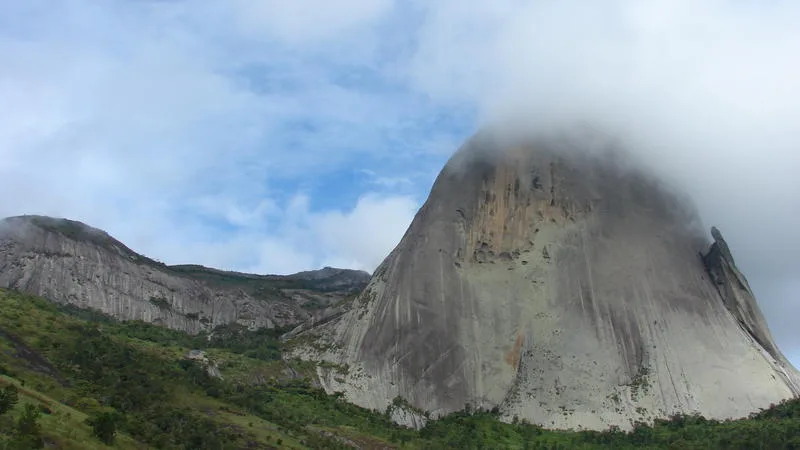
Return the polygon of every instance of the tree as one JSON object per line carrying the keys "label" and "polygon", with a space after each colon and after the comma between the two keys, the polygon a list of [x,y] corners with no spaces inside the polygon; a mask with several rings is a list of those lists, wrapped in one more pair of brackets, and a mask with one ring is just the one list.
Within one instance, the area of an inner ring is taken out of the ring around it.
{"label": "tree", "polygon": [[92,427],[93,434],[102,442],[107,445],[112,445],[114,442],[116,434],[116,429],[119,418],[117,414],[112,412],[103,412],[87,419],[86,423]]}
{"label": "tree", "polygon": [[38,422],[39,414],[37,407],[31,404],[26,404],[22,415],[19,417],[14,435],[10,443],[12,449],[38,449],[44,447],[44,442],[42,438],[40,426]]}
{"label": "tree", "polygon": [[13,385],[7,385],[0,393],[0,415],[4,414],[9,411],[15,406],[18,401],[18,392],[17,388]]}

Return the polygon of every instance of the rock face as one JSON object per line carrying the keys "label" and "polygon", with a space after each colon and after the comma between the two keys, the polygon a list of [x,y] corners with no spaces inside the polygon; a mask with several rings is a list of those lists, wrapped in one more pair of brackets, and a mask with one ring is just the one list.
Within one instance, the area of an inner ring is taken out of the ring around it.
{"label": "rock face", "polygon": [[58,302],[93,308],[121,319],[138,319],[193,333],[211,329],[218,325],[236,322],[249,327],[282,327],[296,325],[310,319],[317,320],[342,311],[342,300],[360,291],[370,278],[367,272],[331,268],[285,276],[263,276],[221,271],[198,266],[168,266],[138,254],[104,232],[75,221],[38,216],[21,216],[0,220],[0,286],[20,290]]}
{"label": "rock face", "polygon": [[427,200],[394,251],[385,259],[349,313],[300,335],[293,354],[304,358],[326,360],[348,370],[319,369],[320,383],[330,392],[343,391],[348,399],[364,407],[385,410],[397,396],[434,416],[471,406],[500,409],[506,418],[519,417],[548,427],[604,429],[611,425],[629,428],[634,421],[697,412],[709,418],[739,417],[800,393],[800,376],[777,349],[747,282],[736,267],[727,245],[715,228],[711,247],[691,202],[627,163],[617,153],[589,152],[552,141],[500,142],[490,135],[478,135],[455,154],[438,177]]}

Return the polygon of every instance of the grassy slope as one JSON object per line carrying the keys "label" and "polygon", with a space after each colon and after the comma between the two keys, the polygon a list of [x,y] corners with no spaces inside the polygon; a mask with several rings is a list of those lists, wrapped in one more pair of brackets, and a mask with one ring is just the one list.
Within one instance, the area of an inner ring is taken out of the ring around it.
{"label": "grassy slope", "polygon": [[[193,417],[210,422],[193,426],[232,436],[227,447],[202,447],[187,441],[170,448],[334,448],[340,444],[369,449],[517,448],[800,448],[800,402],[791,402],[768,411],[753,419],[718,423],[685,416],[653,427],[640,426],[632,433],[547,431],[531,425],[501,423],[490,412],[459,413],[435,422],[419,432],[395,427],[384,415],[367,411],[322,393],[297,380],[287,381],[289,363],[279,360],[266,361],[247,357],[241,351],[222,348],[205,349],[210,358],[218,363],[225,381],[212,380],[180,368],[180,362],[187,350],[204,346],[204,339],[144,324],[115,322],[83,312],[82,316],[101,322],[103,333],[93,338],[86,336],[85,320],[67,314],[42,299],[0,290],[0,373],[0,386],[11,383],[20,387],[20,402],[10,414],[19,416],[25,402],[49,409],[40,419],[46,442],[55,448],[80,449],[110,448],[97,441],[85,421],[89,414],[109,409],[114,403],[108,385],[122,390],[137,387],[127,384],[109,385],[105,375],[119,373],[119,380],[134,376],[138,367],[148,373],[145,379],[162,380],[152,389],[164,389],[164,397],[130,410],[116,407],[132,419],[147,416],[154,404],[169,412],[150,420],[174,431],[164,421],[174,413],[188,410]],[[89,377],[94,359],[79,371],[80,355],[67,358],[79,343],[81,353],[97,343],[110,342],[111,352],[126,351],[123,364],[99,351],[104,365],[96,378]],[[151,436],[132,427],[119,433],[113,449],[155,448],[143,442]],[[297,373],[310,373],[309,363],[292,366]],[[266,345],[275,345],[265,334]],[[248,338],[248,346],[259,342]]]}
{"label": "grassy slope", "polygon": [[[46,406],[54,413],[42,415],[41,422],[46,440],[55,444],[60,448],[90,449],[95,448],[109,448],[92,437],[90,427],[83,422],[88,417],[86,413],[96,409],[99,402],[83,401],[86,411],[82,412],[63,403],[74,403],[75,399],[83,396],[78,387],[64,386],[52,377],[45,374],[32,363],[19,356],[15,345],[7,338],[0,337],[0,371],[7,373],[0,380],[0,385],[12,383],[20,387],[20,402],[12,413],[19,415],[25,402]],[[84,322],[60,312],[52,305],[36,298],[0,290],[0,330],[20,340],[46,357],[56,342],[61,348],[76,337],[68,330],[70,326]],[[282,439],[281,448],[304,448],[290,434],[279,431],[279,427],[255,416],[243,412],[240,408],[195,392],[185,390],[174,395],[175,405],[188,407],[208,417],[223,426],[237,428],[266,444]],[[134,338],[122,338],[125,342],[133,347],[168,361],[179,361],[189,348],[172,345],[165,345]],[[117,440],[114,448],[149,448],[123,433]],[[231,359],[240,355],[230,354]],[[225,355],[222,350],[216,354]]]}
{"label": "grassy slope", "polygon": [[[59,402],[35,390],[29,389],[22,385],[19,380],[6,376],[0,376],[0,387],[4,387],[9,384],[15,385],[19,389],[20,401],[10,413],[15,417],[20,415],[26,403],[34,404],[39,410],[46,410],[50,413],[43,414],[40,419],[44,433],[45,441],[52,444],[57,444],[58,448],[81,450],[105,449],[109,447],[93,438],[90,427],[84,422],[89,415]],[[144,447],[128,436],[120,436],[114,448],[125,449],[138,449]]]}

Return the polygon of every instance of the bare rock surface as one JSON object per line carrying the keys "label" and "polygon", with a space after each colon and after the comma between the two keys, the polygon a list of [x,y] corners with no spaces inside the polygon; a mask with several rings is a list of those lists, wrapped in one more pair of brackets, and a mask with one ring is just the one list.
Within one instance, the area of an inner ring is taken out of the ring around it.
{"label": "bare rock surface", "polygon": [[193,333],[211,329],[222,324],[237,323],[253,328],[294,326],[310,319],[318,320],[344,310],[343,300],[362,290],[370,276],[367,272],[329,268],[286,276],[245,274],[218,270],[194,265],[168,266],[138,254],[106,233],[80,222],[41,216],[19,216],[0,220],[0,286],[38,295],[55,302],[91,308],[124,320],[141,320]]}
{"label": "bare rock surface", "polygon": [[400,243],[376,270],[368,286],[345,314],[296,335],[293,356],[326,361],[347,371],[318,368],[320,382],[328,392],[343,391],[347,399],[367,408],[385,410],[398,397],[434,417],[466,407],[499,408],[508,420],[516,416],[548,427],[604,429],[612,425],[629,428],[634,421],[697,412],[709,418],[740,417],[800,393],[800,376],[776,347],[754,297],[718,229],[711,244],[690,201],[629,163],[617,152],[592,151],[554,141],[500,142],[488,133],[473,138],[449,160]]}

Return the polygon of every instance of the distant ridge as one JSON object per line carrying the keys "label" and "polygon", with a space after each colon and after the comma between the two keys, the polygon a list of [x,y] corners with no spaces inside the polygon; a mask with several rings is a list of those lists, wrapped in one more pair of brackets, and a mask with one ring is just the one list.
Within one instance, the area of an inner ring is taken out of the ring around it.
{"label": "distant ridge", "polygon": [[346,306],[340,301],[363,289],[370,275],[362,271],[328,268],[285,276],[248,274],[221,270],[195,265],[167,265],[137,253],[104,231],[78,221],[35,215],[27,215],[0,219],[0,286],[42,296],[56,302],[97,309],[118,318],[142,320],[193,333],[209,329],[221,324],[238,323],[250,327],[287,327],[341,312]]}

